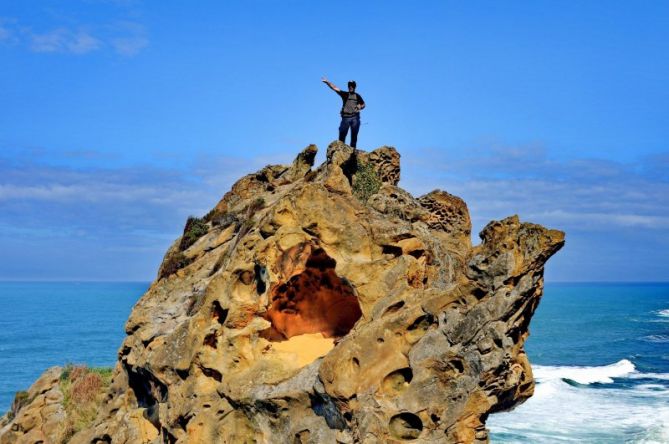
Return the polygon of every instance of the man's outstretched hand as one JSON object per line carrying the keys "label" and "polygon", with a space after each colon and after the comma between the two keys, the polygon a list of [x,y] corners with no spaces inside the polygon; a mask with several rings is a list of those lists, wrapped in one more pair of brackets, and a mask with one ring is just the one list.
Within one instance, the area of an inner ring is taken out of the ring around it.
{"label": "man's outstretched hand", "polygon": [[325,77],[322,77],[322,82],[326,84],[329,88],[337,92],[339,92],[340,91],[338,87],[331,82]]}

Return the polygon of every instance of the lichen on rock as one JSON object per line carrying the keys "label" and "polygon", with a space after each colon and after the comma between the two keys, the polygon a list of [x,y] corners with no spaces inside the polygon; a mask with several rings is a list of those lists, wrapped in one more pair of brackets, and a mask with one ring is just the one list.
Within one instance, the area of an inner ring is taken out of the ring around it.
{"label": "lichen on rock", "polygon": [[[491,412],[509,409],[531,396],[534,384],[530,365],[523,349],[529,323],[543,292],[543,264],[564,244],[564,233],[519,221],[516,216],[490,223],[481,233],[482,243],[472,247],[470,215],[464,200],[438,190],[416,199],[398,186],[401,158],[394,148],[384,147],[366,154],[338,141],[329,145],[325,163],[312,169],[317,147],[309,145],[290,166],[273,165],[241,178],[204,219],[198,219],[197,237],[177,239],[166,255],[160,274],[131,312],[112,383],[94,423],[71,438],[71,443],[283,443],[488,442],[485,420]],[[380,182],[364,200],[353,197],[359,165],[369,165]],[[0,442],[20,442],[3,435]]]}

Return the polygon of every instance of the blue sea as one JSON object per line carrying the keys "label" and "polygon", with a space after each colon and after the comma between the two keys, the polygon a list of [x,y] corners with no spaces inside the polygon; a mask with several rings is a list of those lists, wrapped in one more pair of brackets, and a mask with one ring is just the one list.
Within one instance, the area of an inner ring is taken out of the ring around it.
{"label": "blue sea", "polygon": [[[526,345],[537,383],[534,397],[512,411],[491,415],[488,420],[492,443],[669,443],[669,284],[549,284],[530,326],[531,334]],[[112,366],[124,335],[124,324],[134,303],[148,287],[148,283],[32,283],[0,282],[0,411],[9,409],[15,391],[27,388],[46,367],[72,362],[98,366]]]}
{"label": "blue sea", "polygon": [[124,326],[133,306],[148,287],[149,283],[122,283],[30,282],[0,282],[0,413],[10,408],[15,391],[27,389],[43,371],[52,366],[70,363],[80,363],[92,366],[114,366],[117,352],[125,335]]}

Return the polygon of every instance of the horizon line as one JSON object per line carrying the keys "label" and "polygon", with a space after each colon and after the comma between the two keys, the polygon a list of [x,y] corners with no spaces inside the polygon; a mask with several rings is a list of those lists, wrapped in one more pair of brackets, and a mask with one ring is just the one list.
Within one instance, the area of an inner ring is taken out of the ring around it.
{"label": "horizon line", "polygon": [[[0,283],[132,283],[151,284],[155,280],[127,280],[83,279],[10,279],[0,278]],[[572,281],[568,280],[545,280],[544,284],[669,284],[669,280],[625,281],[594,280],[590,281],[580,280],[576,280]]]}

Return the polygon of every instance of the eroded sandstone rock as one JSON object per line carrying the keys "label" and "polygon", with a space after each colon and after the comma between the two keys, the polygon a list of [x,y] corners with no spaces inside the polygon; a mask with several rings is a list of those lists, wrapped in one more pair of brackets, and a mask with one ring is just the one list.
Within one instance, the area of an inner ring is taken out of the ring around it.
{"label": "eroded sandstone rock", "polygon": [[66,437],[66,431],[64,426],[65,410],[63,406],[63,395],[59,386],[59,380],[62,369],[58,367],[53,367],[44,372],[32,386],[24,394],[25,399],[20,406],[16,399],[9,413],[0,419],[0,444],[18,443],[23,444],[42,442],[62,442]]}
{"label": "eroded sandstone rock", "polygon": [[[483,243],[472,248],[470,215],[463,200],[439,190],[417,199],[396,186],[400,177],[399,154],[388,146],[369,153],[358,152],[337,141],[329,146],[325,163],[312,171],[315,146],[307,147],[291,166],[269,166],[238,181],[207,217],[207,232],[184,250],[178,238],[168,252],[164,264],[173,257],[187,258],[161,274],[135,306],[126,325],[127,336],[120,349],[113,382],[94,425],[72,437],[72,443],[293,443],[488,442],[485,420],[491,412],[508,409],[532,395],[534,384],[530,366],[523,349],[529,322],[542,294],[544,262],[564,244],[564,234],[512,218],[492,222],[481,232]],[[363,204],[351,191],[360,161],[373,165],[382,186]],[[15,441],[5,432],[2,443]]]}

